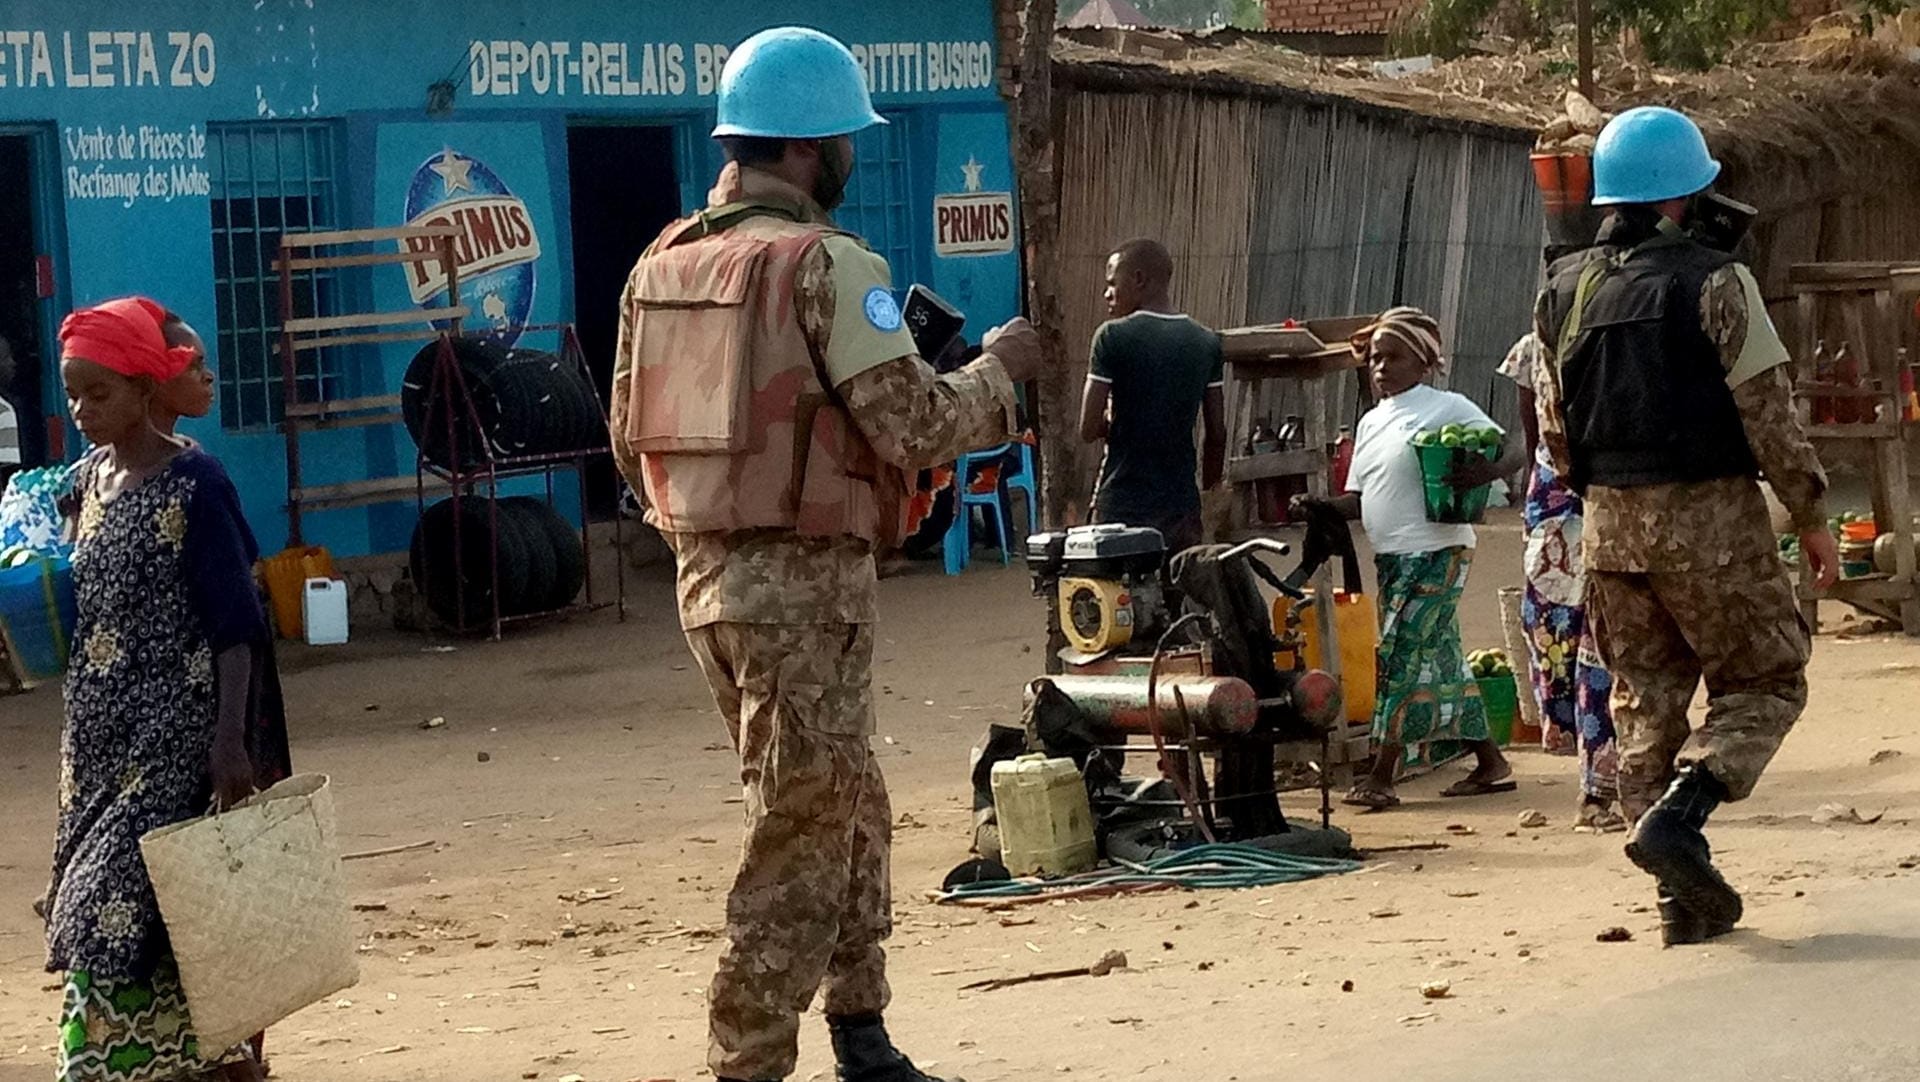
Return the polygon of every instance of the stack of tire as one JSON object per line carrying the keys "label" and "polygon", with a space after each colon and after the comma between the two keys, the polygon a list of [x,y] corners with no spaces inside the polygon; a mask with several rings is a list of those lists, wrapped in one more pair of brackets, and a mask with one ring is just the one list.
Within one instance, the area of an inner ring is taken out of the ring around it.
{"label": "stack of tire", "polygon": [[403,423],[430,464],[449,471],[469,471],[485,466],[490,451],[495,460],[526,456],[570,453],[606,445],[606,421],[585,372],[571,360],[547,351],[505,347],[488,339],[464,337],[451,340],[451,348],[473,407],[471,411],[455,387],[446,387],[436,402],[434,376],[441,345],[434,341],[418,352],[409,365],[402,386]]}
{"label": "stack of tire", "polygon": [[[435,376],[443,346],[438,340],[421,349],[410,363],[402,384],[402,418],[427,463],[445,472],[472,474],[489,464],[511,470],[514,459],[574,453],[606,446],[606,421],[585,371],[570,359],[545,351],[507,347],[485,337],[448,339],[466,396],[445,376],[436,395]],[[429,506],[415,527],[410,553],[413,577],[434,615],[450,625],[471,629],[490,623],[495,613],[495,581],[502,618],[557,611],[571,604],[583,588],[587,563],[579,532],[544,500],[522,497],[489,499],[477,494],[459,501],[457,532],[454,500]],[[497,524],[498,579],[491,558]]]}
{"label": "stack of tire", "polygon": [[[587,568],[581,536],[567,520],[541,498],[510,496],[494,503],[498,532],[499,615],[506,618],[555,611],[569,606],[583,589]],[[451,626],[473,629],[489,624],[493,618],[495,582],[490,563],[489,501],[481,496],[458,500],[458,558],[456,563],[455,501],[448,499],[429,506],[415,527],[410,554],[412,575],[434,615]]]}

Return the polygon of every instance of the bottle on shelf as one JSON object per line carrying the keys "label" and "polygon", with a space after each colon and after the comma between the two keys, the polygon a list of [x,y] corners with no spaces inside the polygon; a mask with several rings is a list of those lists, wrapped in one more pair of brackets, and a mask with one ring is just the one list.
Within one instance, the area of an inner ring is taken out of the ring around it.
{"label": "bottle on shelf", "polygon": [[[1843,341],[1831,360],[1833,382],[1844,388],[1858,388],[1862,382],[1859,360],[1851,354],[1849,343]],[[1870,411],[1862,408],[1869,400],[1848,396],[1840,396],[1833,399],[1832,408],[1833,418],[1836,423],[1848,424],[1871,420]]]}
{"label": "bottle on shelf", "polygon": [[1902,420],[1909,422],[1920,422],[1920,394],[1916,394],[1916,384],[1914,370],[1910,363],[1908,352],[1903,346],[1896,353],[1899,378],[1898,384],[1902,409]]}
{"label": "bottle on shelf", "polygon": [[[1811,363],[1814,384],[1822,388],[1833,381],[1833,369],[1827,355],[1824,339],[1819,339],[1816,343]],[[1834,422],[1832,397],[1821,390],[1816,390],[1811,397],[1811,423],[1816,424],[1830,424]]]}
{"label": "bottle on shelf", "polygon": [[1353,429],[1349,426],[1341,426],[1337,440],[1333,448],[1330,464],[1330,488],[1332,493],[1336,495],[1346,492],[1347,479],[1350,472],[1354,449]]}
{"label": "bottle on shelf", "polygon": [[1264,420],[1256,422],[1250,435],[1247,451],[1251,456],[1275,452],[1281,449],[1280,441]]}

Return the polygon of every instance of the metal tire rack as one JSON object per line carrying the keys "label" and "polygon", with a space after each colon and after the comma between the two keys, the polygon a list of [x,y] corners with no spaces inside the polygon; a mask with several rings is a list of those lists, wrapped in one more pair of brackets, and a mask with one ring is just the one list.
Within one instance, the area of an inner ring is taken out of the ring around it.
{"label": "metal tire rack", "polygon": [[[478,442],[484,454],[478,466],[462,469],[430,464],[423,447],[416,456],[416,501],[424,516],[428,489],[437,485],[451,490],[456,619],[452,629],[462,636],[483,629],[468,626],[461,507],[463,500],[477,498],[486,501],[488,524],[488,570],[492,612],[485,628],[497,642],[506,626],[573,612],[588,612],[615,606],[621,621],[625,619],[625,560],[615,559],[616,598],[597,601],[592,566],[591,523],[585,473],[589,460],[612,454],[608,444],[541,454],[502,455],[484,438]],[[543,477],[547,504],[554,503],[554,474],[568,469],[576,474],[585,576],[583,600],[554,609],[511,615],[502,613],[499,550],[499,483],[516,478]],[[453,348],[450,334],[440,337],[428,394],[425,430],[431,431],[436,423],[445,424],[451,463],[468,461],[461,453],[462,417],[470,424],[469,433],[483,431],[479,411]],[[522,325],[511,329],[521,333],[559,333],[562,363],[573,365],[586,381],[599,416],[606,416],[572,323]],[[614,515],[615,553],[624,550],[624,518]]]}
{"label": "metal tire rack", "polygon": [[[616,560],[616,599],[597,602],[593,588],[591,530],[584,479],[587,460],[612,453],[606,444],[557,454],[501,457],[481,440],[486,455],[477,469],[449,470],[430,465],[419,451],[413,473],[312,486],[304,481],[301,438],[316,430],[404,424],[400,393],[330,399],[322,392],[313,398],[301,397],[298,355],[333,347],[418,342],[438,342],[427,424],[443,418],[451,436],[452,461],[460,462],[455,407],[463,408],[478,432],[478,414],[451,346],[472,310],[461,301],[459,271],[453,248],[460,231],[450,226],[383,228],[283,234],[277,259],[281,328],[279,344],[284,406],[290,544],[303,544],[303,517],[307,513],[413,500],[423,513],[429,493],[450,492],[454,501],[455,573],[460,576],[459,501],[483,492],[488,505],[490,574],[493,587],[492,612],[487,628],[497,641],[507,624],[570,612],[617,606],[622,621],[626,615],[624,561]],[[506,616],[500,612],[497,485],[514,477],[544,476],[548,504],[554,500],[553,473],[569,468],[580,478],[581,541],[586,567],[585,601],[549,611]],[[436,263],[446,283],[445,303],[407,310],[304,317],[294,315],[295,274],[304,271]],[[571,324],[523,326],[520,331],[559,331],[565,358],[586,372],[584,357]],[[464,635],[480,629],[467,627],[463,578],[456,601],[460,617],[453,630]],[[615,516],[615,543],[622,542],[623,523]],[[595,408],[605,411],[589,375]],[[369,245],[386,246],[384,250],[340,251]]]}

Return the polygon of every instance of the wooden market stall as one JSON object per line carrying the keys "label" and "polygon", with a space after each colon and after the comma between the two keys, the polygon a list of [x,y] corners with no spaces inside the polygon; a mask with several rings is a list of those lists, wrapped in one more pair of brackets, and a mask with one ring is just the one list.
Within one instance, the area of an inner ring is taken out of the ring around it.
{"label": "wooden market stall", "polygon": [[1221,332],[1226,368],[1227,461],[1224,477],[1233,494],[1228,531],[1235,536],[1284,519],[1263,506],[1262,487],[1289,481],[1284,490],[1328,496],[1332,448],[1354,414],[1354,399],[1343,393],[1342,383],[1350,381],[1364,401],[1359,362],[1347,340],[1373,319],[1362,315],[1236,328]]}
{"label": "wooden market stall", "polygon": [[[1920,296],[1920,263],[1814,263],[1794,265],[1789,277],[1797,298],[1796,327],[1798,335],[1796,392],[1808,431],[1825,462],[1846,461],[1860,465],[1868,478],[1872,507],[1872,552],[1863,569],[1843,552],[1843,567],[1851,572],[1826,591],[1813,590],[1803,554],[1801,561],[1801,606],[1809,627],[1818,630],[1818,601],[1836,599],[1868,613],[1898,622],[1907,634],[1920,636],[1920,581],[1916,581],[1916,537],[1907,447],[1920,428],[1920,403],[1915,403],[1908,354],[1901,347],[1903,326],[1912,322],[1915,296]],[[1849,359],[1846,371],[1821,369],[1825,330],[1837,331],[1835,353],[1844,342]]]}

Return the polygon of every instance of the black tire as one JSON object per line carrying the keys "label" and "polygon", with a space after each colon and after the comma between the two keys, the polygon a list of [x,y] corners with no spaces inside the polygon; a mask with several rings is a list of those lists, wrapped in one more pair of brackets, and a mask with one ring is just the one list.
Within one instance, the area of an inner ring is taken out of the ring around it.
{"label": "black tire", "polygon": [[515,497],[502,502],[514,504],[523,521],[537,528],[547,549],[551,553],[554,573],[550,587],[540,611],[556,610],[570,606],[579,595],[585,583],[587,566],[580,533],[565,517],[543,500],[535,497]]}
{"label": "black tire", "polygon": [[413,578],[435,616],[448,625],[473,630],[491,617],[492,581],[486,570],[485,518],[474,514],[471,501],[463,501],[461,509],[460,566],[456,575],[454,556],[454,503],[450,499],[428,506],[416,524],[410,548],[410,565]]}
{"label": "black tire", "polygon": [[[497,509],[501,532],[503,615],[520,616],[545,611],[550,607],[548,600],[553,592],[556,573],[555,559],[548,536],[539,519],[522,504],[513,500],[500,500]],[[507,567],[518,568],[521,572],[510,584],[506,577]],[[514,551],[510,560],[506,553],[510,545]]]}
{"label": "black tire", "polygon": [[515,603],[516,615],[531,612],[550,612],[571,602],[586,577],[586,562],[580,552],[580,537],[556,510],[537,497],[508,497],[498,503],[502,518],[512,517],[530,551],[525,595]]}
{"label": "black tire", "polygon": [[[450,498],[429,506],[416,525],[410,549],[411,571],[433,614],[448,625],[475,631],[487,628],[493,617],[494,577],[489,563],[490,551],[488,501],[482,497],[464,497],[460,502],[459,529],[459,574],[455,574],[454,503]],[[498,580],[501,586],[501,615],[514,615],[534,570],[527,565],[546,545],[534,546],[516,521],[504,516],[500,522]]]}
{"label": "black tire", "polygon": [[551,445],[556,421],[548,404],[551,388],[546,377],[546,364],[539,352],[516,350],[495,370],[492,386],[500,406],[498,420],[489,435],[495,456],[510,457],[544,454]]}
{"label": "black tire", "polygon": [[[428,462],[447,469],[469,469],[486,461],[483,440],[499,424],[500,408],[492,386],[495,370],[508,359],[508,351],[487,340],[464,337],[449,340],[479,419],[478,430],[457,390],[448,387],[443,404],[430,403],[440,343],[436,340],[423,347],[409,363],[401,387],[403,423]],[[451,409],[458,462],[449,443],[447,410]],[[428,432],[430,411],[432,432]]]}
{"label": "black tire", "polygon": [[590,389],[578,367],[559,354],[543,353],[545,389],[544,407],[551,419],[545,453],[565,453],[594,447],[604,439],[604,423],[597,420]]}

